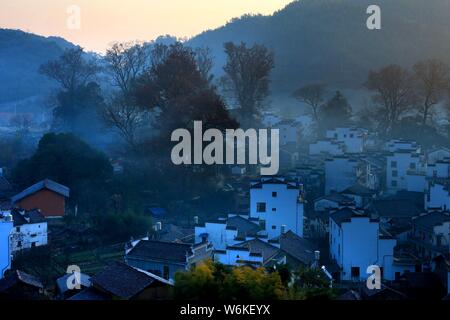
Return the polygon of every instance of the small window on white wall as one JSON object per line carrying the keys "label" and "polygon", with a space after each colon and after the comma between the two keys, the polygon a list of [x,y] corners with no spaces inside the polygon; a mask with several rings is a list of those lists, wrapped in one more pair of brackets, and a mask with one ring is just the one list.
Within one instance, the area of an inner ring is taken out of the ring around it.
{"label": "small window on white wall", "polygon": [[258,202],[257,205],[257,212],[266,212],[266,203],[264,202]]}
{"label": "small window on white wall", "polygon": [[360,279],[358,278],[360,278],[360,268],[358,267],[351,267],[351,274],[352,278]]}

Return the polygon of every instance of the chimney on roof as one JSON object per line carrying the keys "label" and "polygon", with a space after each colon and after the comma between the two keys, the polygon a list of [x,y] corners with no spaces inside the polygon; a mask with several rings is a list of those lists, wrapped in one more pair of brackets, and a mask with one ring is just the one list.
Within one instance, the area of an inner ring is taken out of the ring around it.
{"label": "chimney on roof", "polygon": [[317,249],[314,253],[315,257],[315,261],[319,262],[320,258],[320,251],[318,250]]}
{"label": "chimney on roof", "polygon": [[318,269],[320,266],[320,252],[321,251],[318,250],[314,251],[314,260],[311,264],[311,268],[314,269]]}

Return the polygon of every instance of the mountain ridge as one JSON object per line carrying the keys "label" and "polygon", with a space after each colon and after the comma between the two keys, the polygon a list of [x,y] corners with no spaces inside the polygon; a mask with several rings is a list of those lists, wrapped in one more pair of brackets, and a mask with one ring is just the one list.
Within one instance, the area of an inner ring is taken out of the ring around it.
{"label": "mountain ridge", "polygon": [[76,47],[72,43],[60,37],[51,36],[47,37],[38,35],[20,30],[0,28],[0,85],[0,103],[26,99],[47,92],[54,84],[45,77],[39,74],[38,70],[40,65],[50,60],[55,59],[61,55],[66,48]]}
{"label": "mountain ridge", "polygon": [[369,70],[393,63],[409,67],[419,59],[432,58],[441,58],[450,64],[450,19],[448,19],[450,8],[450,0],[430,0],[425,3],[419,0],[398,0],[394,1],[378,0],[376,4],[381,7],[382,30],[367,30],[366,21],[369,16],[366,12],[367,7],[374,3],[370,0],[306,0],[292,2],[282,9],[269,16],[245,16],[231,21],[226,25],[216,29],[203,32],[187,42],[193,46],[210,46],[219,63],[214,71],[219,72],[224,60],[222,43],[228,41],[265,44],[275,52],[275,68],[273,78],[275,90],[289,91],[301,84],[312,82],[324,82],[334,86],[359,87],[364,80]]}
{"label": "mountain ridge", "polygon": [[[347,89],[360,89],[369,71],[388,64],[400,64],[408,68],[420,59],[431,58],[439,58],[450,64],[450,0],[430,0],[425,3],[421,0],[376,0],[381,9],[381,30],[370,31],[366,27],[367,7],[372,4],[373,0],[304,0],[293,2],[270,15],[245,15],[239,18],[234,18],[228,23],[221,27],[205,31],[186,41],[188,45],[195,47],[210,47],[215,58],[214,71],[216,78],[222,74],[225,61],[223,43],[228,41],[264,44],[275,52],[275,66],[272,75],[272,93],[279,96],[289,94],[300,85],[313,82],[323,82],[334,88]],[[0,100],[0,104],[10,101],[22,100],[49,92],[54,83],[37,72],[41,64],[57,58],[66,49],[77,45],[59,37],[46,37],[18,30],[0,29]]]}

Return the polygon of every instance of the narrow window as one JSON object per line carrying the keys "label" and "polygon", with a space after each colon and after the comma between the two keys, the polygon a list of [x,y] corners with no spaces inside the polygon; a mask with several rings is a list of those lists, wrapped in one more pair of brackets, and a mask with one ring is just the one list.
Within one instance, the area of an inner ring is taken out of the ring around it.
{"label": "narrow window", "polygon": [[266,212],[266,203],[264,202],[261,202],[257,203],[257,212]]}
{"label": "narrow window", "polygon": [[360,277],[360,268],[358,267],[352,267],[351,270],[351,277],[354,279],[359,279]]}

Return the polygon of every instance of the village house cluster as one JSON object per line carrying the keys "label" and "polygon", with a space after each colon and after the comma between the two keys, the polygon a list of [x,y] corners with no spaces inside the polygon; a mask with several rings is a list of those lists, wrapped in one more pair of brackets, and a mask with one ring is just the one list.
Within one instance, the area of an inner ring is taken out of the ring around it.
{"label": "village house cluster", "polygon": [[[280,163],[282,176],[259,176],[252,174],[251,166],[229,166],[231,188],[241,204],[217,219],[202,221],[196,215],[189,227],[165,222],[165,209],[152,207],[155,233],[151,236],[130,240],[125,246],[122,260],[107,266],[102,272],[91,275],[82,274],[82,286],[72,295],[66,285],[67,275],[58,280],[61,297],[76,300],[165,298],[173,285],[176,272],[186,271],[207,258],[231,266],[274,267],[286,264],[294,270],[301,267],[316,268],[324,272],[332,285],[350,289],[340,298],[345,299],[414,297],[421,290],[431,290],[442,297],[450,292],[450,150],[443,148],[424,150],[414,141],[397,140],[381,141],[367,130],[359,128],[339,128],[327,131],[325,137],[310,144],[307,149],[301,149],[299,121],[286,121],[271,115],[265,115],[266,125],[280,129]],[[0,176],[0,198],[2,205],[0,216],[0,278],[11,266],[11,261],[17,252],[48,245],[48,224],[65,214],[65,200],[71,195],[68,188],[50,180],[41,181],[15,195],[7,193],[10,189],[5,178]],[[7,282],[34,289],[40,294],[45,291],[40,280],[15,269],[6,276],[15,280]],[[368,267],[377,265],[381,271],[382,288],[371,292],[365,285]],[[12,285],[5,285],[0,279],[0,294],[12,291]],[[434,288],[421,288],[425,284]]]}

